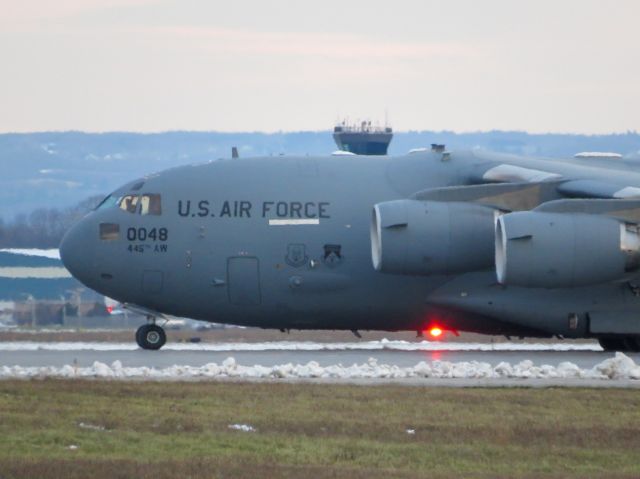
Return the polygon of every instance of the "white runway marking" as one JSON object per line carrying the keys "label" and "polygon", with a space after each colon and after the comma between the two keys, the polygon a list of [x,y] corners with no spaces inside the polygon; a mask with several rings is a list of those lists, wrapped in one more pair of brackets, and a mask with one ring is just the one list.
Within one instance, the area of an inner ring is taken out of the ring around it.
{"label": "white runway marking", "polygon": [[[215,351],[219,352],[248,351],[369,351],[387,350],[408,351],[603,351],[597,343],[515,343],[511,342],[495,343],[463,343],[428,341],[413,342],[403,341],[391,341],[383,339],[379,341],[345,342],[337,343],[297,342],[292,341],[251,343],[168,343],[163,347],[162,351]],[[12,342],[0,342],[0,351],[117,351],[128,351],[140,349],[133,341],[125,343],[87,342],[51,342],[16,341]]]}
{"label": "white runway marking", "polygon": [[272,366],[241,366],[230,356],[220,364],[212,363],[201,366],[188,366],[174,365],[166,368],[140,367],[124,367],[120,361],[115,361],[110,365],[96,361],[89,368],[67,365],[60,367],[38,367],[0,366],[0,378],[31,378],[38,377],[133,379],[190,380],[197,379],[274,379],[297,380],[324,379],[343,380],[380,379],[443,379],[488,380],[514,379],[523,380],[555,380],[559,379],[576,380],[640,380],[640,367],[630,358],[622,353],[616,353],[615,357],[606,359],[587,370],[569,362],[562,362],[556,366],[546,365],[536,366],[529,359],[513,365],[504,361],[494,366],[488,363],[475,361],[454,363],[446,361],[420,362],[410,367],[401,367],[394,365],[380,364],[373,358],[362,364],[320,366],[315,360],[302,365],[290,363]]}

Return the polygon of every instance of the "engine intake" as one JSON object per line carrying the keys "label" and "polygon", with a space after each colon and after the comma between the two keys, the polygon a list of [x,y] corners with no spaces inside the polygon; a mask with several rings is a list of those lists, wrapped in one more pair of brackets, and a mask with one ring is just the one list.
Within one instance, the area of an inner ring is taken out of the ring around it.
{"label": "engine intake", "polygon": [[606,216],[583,214],[569,214],[529,211],[506,214],[500,217],[496,223],[495,246],[495,260],[497,279],[502,284],[529,287],[557,288],[582,286],[621,279],[627,272],[638,270],[639,264],[640,237],[637,225],[630,225]]}
{"label": "engine intake", "polygon": [[491,208],[471,203],[406,200],[398,200],[380,203],[374,206],[370,231],[373,265],[376,270],[385,273],[415,275],[448,274],[491,268],[494,260],[494,237],[495,219],[499,212]]}

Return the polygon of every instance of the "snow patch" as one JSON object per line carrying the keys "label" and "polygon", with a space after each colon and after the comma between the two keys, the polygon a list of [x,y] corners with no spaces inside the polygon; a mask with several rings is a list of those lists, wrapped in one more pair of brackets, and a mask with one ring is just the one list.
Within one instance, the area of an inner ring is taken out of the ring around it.
{"label": "snow patch", "polygon": [[52,148],[56,146],[56,144],[54,143],[47,143],[49,144],[45,144],[41,145],[41,149],[50,155],[54,155],[58,153],[57,152],[55,149]]}
{"label": "snow patch", "polygon": [[9,248],[1,249],[0,248],[0,252],[7,253],[22,255],[31,256],[35,256],[44,257],[52,259],[60,259],[59,249],[31,249]]}
{"label": "snow patch", "polygon": [[104,431],[107,429],[103,426],[95,425],[87,423],[81,422],[77,424],[79,428],[84,429],[98,431]]}
{"label": "snow patch", "polygon": [[604,152],[593,151],[589,152],[581,152],[574,155],[575,158],[605,158],[618,159],[623,158],[621,154],[613,152]]}
{"label": "snow patch", "polygon": [[112,154],[107,154],[103,156],[103,160],[107,161],[116,160],[121,160],[125,158],[125,156],[121,153],[116,153]]}
{"label": "snow patch", "polygon": [[336,150],[331,153],[333,157],[334,156],[355,156],[355,153],[349,151],[341,150]]}
{"label": "snow patch", "polygon": [[228,426],[229,429],[238,430],[244,432],[255,432],[256,430],[253,426],[245,424],[233,424]]}
{"label": "snow patch", "polygon": [[422,361],[411,367],[400,367],[395,365],[379,364],[376,359],[370,358],[366,363],[347,366],[339,364],[324,367],[314,361],[303,364],[286,364],[271,366],[252,365],[248,366],[239,365],[233,356],[226,359],[221,364],[211,363],[201,366],[175,365],[161,369],[146,367],[124,367],[121,361],[115,361],[110,365],[97,361],[90,367],[80,367],[68,365],[61,367],[36,367],[0,366],[0,378],[40,378],[45,377],[78,378],[143,379],[241,378],[248,379],[368,379],[373,378],[396,379],[410,378],[467,379],[598,379],[607,380],[640,379],[640,367],[627,355],[617,352],[615,357],[607,359],[589,369],[583,369],[570,362],[562,362],[556,366],[548,365],[535,366],[532,361],[527,360],[514,364],[502,362],[494,366],[485,362],[472,361],[468,362]]}

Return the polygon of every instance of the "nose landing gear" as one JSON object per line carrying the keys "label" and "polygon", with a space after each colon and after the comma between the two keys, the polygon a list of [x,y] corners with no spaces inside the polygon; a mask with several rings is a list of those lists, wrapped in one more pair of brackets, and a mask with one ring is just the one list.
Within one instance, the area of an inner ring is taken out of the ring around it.
{"label": "nose landing gear", "polygon": [[166,342],[166,335],[163,328],[155,324],[155,318],[153,318],[151,323],[140,326],[136,332],[135,338],[137,343],[142,349],[151,350],[159,350]]}

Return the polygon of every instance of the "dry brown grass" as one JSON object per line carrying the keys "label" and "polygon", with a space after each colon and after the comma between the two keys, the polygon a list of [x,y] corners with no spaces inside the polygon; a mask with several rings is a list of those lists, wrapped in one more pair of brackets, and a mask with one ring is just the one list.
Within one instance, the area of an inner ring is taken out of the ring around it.
{"label": "dry brown grass", "polygon": [[[0,382],[0,479],[19,477],[371,477],[640,477],[640,465],[636,458],[640,447],[640,397],[636,390],[552,389],[430,389],[421,387],[223,383],[136,383],[46,380]],[[234,423],[252,424],[258,432],[245,433],[228,429]],[[78,426],[82,423],[105,428],[100,430]]]}
{"label": "dry brown grass", "polygon": [[289,479],[310,478],[325,479],[342,477],[356,479],[386,479],[390,477],[405,478],[425,477],[421,474],[382,470],[366,470],[343,468],[328,466],[296,466],[265,463],[254,464],[210,459],[197,458],[190,460],[165,461],[144,463],[128,460],[60,460],[29,462],[25,461],[8,461],[3,464],[3,479],[32,477],[47,478],[84,479],[89,477],[93,479],[150,479],[225,478],[251,479],[276,477]]}

